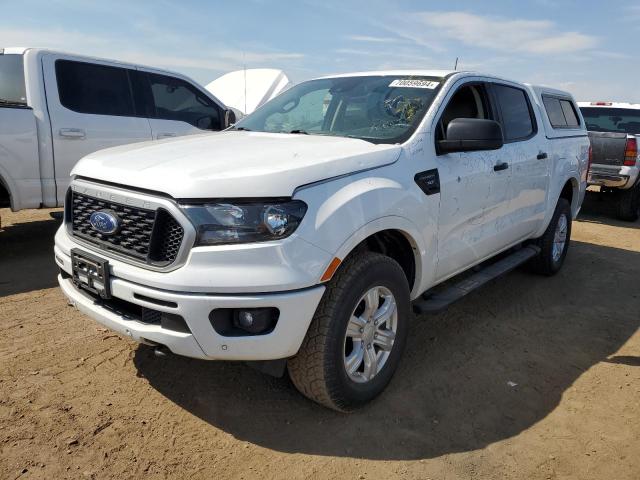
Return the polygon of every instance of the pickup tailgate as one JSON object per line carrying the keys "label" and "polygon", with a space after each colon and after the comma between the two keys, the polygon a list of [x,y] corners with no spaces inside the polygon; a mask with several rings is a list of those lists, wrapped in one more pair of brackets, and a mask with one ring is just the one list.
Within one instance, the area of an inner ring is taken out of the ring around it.
{"label": "pickup tailgate", "polygon": [[625,150],[628,135],[626,133],[608,132],[599,132],[591,131],[588,132],[591,144],[592,152],[592,163],[597,164],[617,166],[622,166],[625,158]]}

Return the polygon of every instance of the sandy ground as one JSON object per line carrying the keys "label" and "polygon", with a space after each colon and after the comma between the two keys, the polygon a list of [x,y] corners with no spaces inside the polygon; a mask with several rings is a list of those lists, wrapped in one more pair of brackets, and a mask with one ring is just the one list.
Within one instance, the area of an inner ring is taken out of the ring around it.
{"label": "sandy ground", "polygon": [[458,479],[467,478],[554,479],[639,479],[640,471],[640,223],[624,224],[611,219],[591,200],[593,209],[574,224],[573,242],[563,271],[551,279],[516,271],[455,305],[442,315],[415,319],[402,365],[386,393],[364,410],[347,416],[328,411],[300,397],[288,380],[266,377],[241,364],[203,362],[180,358],[156,359],[149,349],[112,334],[68,306],[56,285],[51,249],[56,223],[45,211],[13,213],[1,209],[3,228],[0,234],[0,479],[29,478],[246,478]]}

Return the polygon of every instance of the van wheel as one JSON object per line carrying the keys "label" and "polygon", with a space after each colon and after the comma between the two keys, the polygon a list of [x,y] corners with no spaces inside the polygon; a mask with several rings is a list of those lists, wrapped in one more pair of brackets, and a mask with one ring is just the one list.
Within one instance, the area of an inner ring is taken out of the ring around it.
{"label": "van wheel", "polygon": [[632,222],[638,220],[640,217],[640,185],[636,185],[635,187],[625,190],[619,192],[619,196],[617,200],[617,215],[619,219]]}
{"label": "van wheel", "polygon": [[550,276],[556,274],[561,268],[567,253],[570,241],[572,220],[570,203],[565,198],[559,198],[555,211],[551,221],[544,234],[533,243],[541,248],[540,254],[532,259],[529,264],[533,272],[540,274]]}
{"label": "van wheel", "polygon": [[346,412],[363,405],[381,393],[390,381],[398,365],[405,345],[410,314],[410,302],[408,282],[402,269],[396,261],[381,254],[366,251],[356,254],[345,262],[330,282],[318,307],[302,345],[296,356],[288,360],[289,375],[298,390],[312,400],[334,410]]}

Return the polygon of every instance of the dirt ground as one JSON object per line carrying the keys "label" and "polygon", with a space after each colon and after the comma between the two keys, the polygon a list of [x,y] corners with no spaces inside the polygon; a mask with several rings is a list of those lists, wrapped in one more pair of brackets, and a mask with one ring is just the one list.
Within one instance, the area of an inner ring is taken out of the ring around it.
{"label": "dirt ground", "polygon": [[436,316],[415,319],[401,367],[386,393],[361,412],[342,416],[301,398],[287,379],[269,378],[241,364],[204,362],[181,358],[156,359],[149,349],[112,334],[67,305],[55,281],[56,269],[52,259],[52,240],[57,224],[46,211],[12,213],[0,209],[3,227],[0,233],[0,478],[165,478],[216,479],[239,478],[465,479],[494,478],[523,479],[640,479],[640,223],[628,224],[613,221],[592,197],[574,227],[572,244],[564,269],[552,279],[515,271]]}

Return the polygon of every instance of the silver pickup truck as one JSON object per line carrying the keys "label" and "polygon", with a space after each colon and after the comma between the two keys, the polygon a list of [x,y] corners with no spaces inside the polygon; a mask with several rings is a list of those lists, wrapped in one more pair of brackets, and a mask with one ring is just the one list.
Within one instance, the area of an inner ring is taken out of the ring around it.
{"label": "silver pickup truck", "polygon": [[589,185],[599,186],[601,192],[613,196],[616,203],[617,216],[622,220],[635,221],[640,217],[640,158],[638,154],[638,136],[640,136],[640,104],[604,102],[580,102],[579,106],[586,123],[591,143],[592,153],[592,162],[588,177]]}

